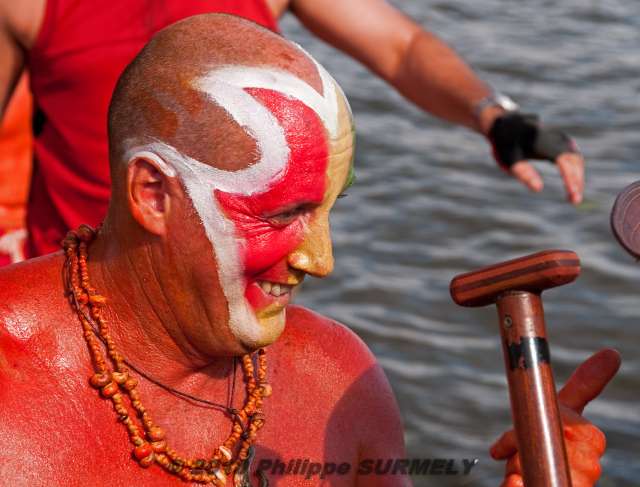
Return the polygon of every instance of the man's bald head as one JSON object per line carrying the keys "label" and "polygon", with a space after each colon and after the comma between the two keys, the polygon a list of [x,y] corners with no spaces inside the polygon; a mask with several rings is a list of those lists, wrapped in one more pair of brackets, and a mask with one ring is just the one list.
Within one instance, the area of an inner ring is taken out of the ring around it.
{"label": "man's bald head", "polygon": [[197,80],[218,68],[230,66],[261,67],[284,71],[304,81],[321,94],[323,89],[317,67],[311,59],[295,45],[276,34],[252,22],[234,16],[222,14],[206,14],[184,19],[157,33],[126,69],[119,80],[112,98],[109,113],[109,138],[112,175],[115,184],[130,144],[160,140],[172,146],[185,155],[224,170],[235,171],[257,161],[259,157],[255,139],[229,115],[224,108],[215,104],[197,85]]}
{"label": "man's bald head", "polygon": [[[287,300],[281,292],[299,283],[304,274],[326,276],[333,267],[328,215],[340,192],[349,184],[353,150],[353,125],[347,101],[332,77],[298,46],[250,22],[232,16],[211,14],[189,18],[159,32],[125,71],[116,88],[109,116],[113,191],[112,205],[105,226],[120,229],[123,243],[131,248],[148,248],[166,289],[175,285],[182,304],[202,294],[206,315],[228,324],[229,335],[249,350],[272,343],[283,330]],[[194,341],[202,340],[203,329],[194,330]],[[264,285],[274,282],[275,295]],[[194,289],[186,300],[183,289]],[[185,228],[192,238],[184,242]],[[176,268],[184,275],[176,278]]]}

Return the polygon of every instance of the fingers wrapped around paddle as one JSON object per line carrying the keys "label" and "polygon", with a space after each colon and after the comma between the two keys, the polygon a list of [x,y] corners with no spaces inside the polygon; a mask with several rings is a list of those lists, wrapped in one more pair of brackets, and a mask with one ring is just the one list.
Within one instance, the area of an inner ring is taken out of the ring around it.
{"label": "fingers wrapped around paddle", "polygon": [[[581,414],[585,406],[599,395],[618,370],[620,363],[620,356],[616,350],[604,349],[592,356],[579,366],[558,394],[565,442],[573,487],[592,487],[601,475],[600,457],[605,453],[606,439],[604,433],[584,418]],[[524,487],[516,434],[511,430],[503,434],[490,449],[491,456],[497,460],[507,460],[505,478],[500,487]]]}
{"label": "fingers wrapped around paddle", "polygon": [[581,203],[584,187],[584,160],[572,138],[563,131],[541,125],[536,115],[524,114],[517,112],[508,112],[496,118],[487,134],[493,148],[494,156],[499,165],[531,190],[537,192],[543,189],[543,180],[539,173],[527,160],[532,159],[540,159],[547,160],[556,164],[564,184],[568,199],[573,204]]}

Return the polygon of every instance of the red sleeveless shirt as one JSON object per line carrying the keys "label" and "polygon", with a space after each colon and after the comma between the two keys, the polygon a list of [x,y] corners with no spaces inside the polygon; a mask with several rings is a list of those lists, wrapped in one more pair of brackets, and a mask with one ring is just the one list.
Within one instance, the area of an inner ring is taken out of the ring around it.
{"label": "red sleeveless shirt", "polygon": [[107,135],[107,114],[110,98],[120,73],[157,31],[183,18],[202,13],[217,12],[234,14],[254,21],[273,30],[277,30],[276,22],[263,0],[120,0],[98,1],[76,0],[48,0],[43,23],[37,39],[28,56],[28,68],[37,111],[34,117],[35,144],[34,151],[35,161],[27,213],[29,240],[28,250],[30,258],[57,250],[66,232],[82,223],[97,225],[105,217],[110,193]]}

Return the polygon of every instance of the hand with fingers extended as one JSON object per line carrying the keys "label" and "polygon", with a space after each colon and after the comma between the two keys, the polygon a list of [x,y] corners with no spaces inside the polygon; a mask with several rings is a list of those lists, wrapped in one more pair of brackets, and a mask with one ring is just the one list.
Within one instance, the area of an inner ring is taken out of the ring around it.
{"label": "hand with fingers extended", "polygon": [[545,127],[539,123],[537,115],[529,115],[516,112],[505,112],[495,118],[487,135],[492,145],[495,158],[499,165],[531,190],[537,192],[543,189],[543,181],[540,174],[527,159],[546,159],[556,164],[563,180],[569,201],[574,204],[579,204],[582,200],[584,185],[584,160],[572,138],[560,130]]}
{"label": "hand with fingers extended", "polygon": [[[573,487],[592,487],[600,476],[601,471],[599,459],[605,451],[606,441],[604,434],[581,415],[585,406],[599,395],[618,370],[620,363],[620,357],[617,351],[610,349],[605,349],[593,355],[579,366],[558,394],[567,455]],[[503,435],[491,448],[490,453],[495,460],[507,460],[505,478],[501,487],[524,487],[515,431],[511,430]]]}

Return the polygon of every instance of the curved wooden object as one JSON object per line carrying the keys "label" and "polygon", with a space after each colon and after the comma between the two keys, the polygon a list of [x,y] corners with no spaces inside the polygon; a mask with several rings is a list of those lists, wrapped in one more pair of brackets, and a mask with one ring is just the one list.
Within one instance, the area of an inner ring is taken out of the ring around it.
{"label": "curved wooden object", "polygon": [[571,483],[548,346],[541,296],[543,290],[572,282],[580,273],[579,257],[572,251],[550,250],[491,266],[455,277],[451,283],[450,291],[455,302],[463,306],[483,306],[496,303],[499,316],[504,359],[509,388],[514,426],[518,442],[525,487],[570,487]]}
{"label": "curved wooden object", "polygon": [[640,180],[626,187],[617,197],[611,212],[610,224],[614,235],[623,248],[636,259],[640,259]]}
{"label": "curved wooden object", "polygon": [[527,291],[538,294],[547,289],[569,283],[576,279],[580,272],[580,262],[578,257],[574,252],[565,250],[548,250],[483,268],[457,276],[451,281],[450,292],[454,301],[461,306],[474,307],[484,306],[495,303],[497,296],[504,292],[512,290]]}

